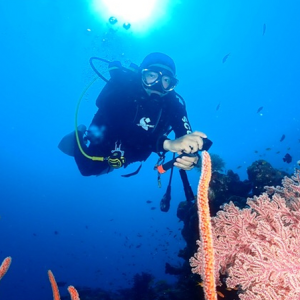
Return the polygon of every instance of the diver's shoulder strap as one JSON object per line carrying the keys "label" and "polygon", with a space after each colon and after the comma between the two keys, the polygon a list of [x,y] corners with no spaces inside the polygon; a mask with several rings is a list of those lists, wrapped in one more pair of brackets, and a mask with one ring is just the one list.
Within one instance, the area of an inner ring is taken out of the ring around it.
{"label": "diver's shoulder strap", "polygon": [[131,77],[133,77],[138,74],[139,68],[136,64],[132,63],[130,65],[128,68],[122,66],[121,62],[119,61],[113,61],[109,63],[108,68],[111,78],[114,79],[118,80],[119,79],[123,80],[125,76],[126,78]]}

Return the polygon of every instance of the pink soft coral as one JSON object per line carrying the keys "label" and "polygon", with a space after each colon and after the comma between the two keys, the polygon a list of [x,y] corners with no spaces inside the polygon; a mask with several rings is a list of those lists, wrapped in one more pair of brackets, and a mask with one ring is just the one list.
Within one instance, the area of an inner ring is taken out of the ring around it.
{"label": "pink soft coral", "polygon": [[[239,296],[243,300],[267,300],[271,299],[290,300],[300,300],[300,180],[300,174],[298,170],[291,178],[284,178],[282,187],[267,187],[268,192],[247,201],[250,208],[240,209],[232,203],[225,205],[224,210],[219,212],[212,220],[216,268],[223,274],[228,274],[226,283],[229,288],[241,287],[242,292]],[[201,262],[202,250],[200,246],[198,252],[191,261],[193,272],[202,275]],[[272,198],[268,197],[273,194]]]}

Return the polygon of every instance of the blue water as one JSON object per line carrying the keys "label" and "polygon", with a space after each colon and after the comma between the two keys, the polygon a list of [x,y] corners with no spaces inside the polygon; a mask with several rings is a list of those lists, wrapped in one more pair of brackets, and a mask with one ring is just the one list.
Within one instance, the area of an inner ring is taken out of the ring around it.
{"label": "blue water", "polygon": [[[131,285],[133,275],[142,271],[152,273],[156,278],[174,282],[174,277],[163,274],[166,261],[175,265],[183,262],[176,255],[185,245],[179,231],[182,226],[176,216],[177,205],[184,197],[178,173],[174,174],[171,209],[167,214],[159,211],[159,203],[166,189],[168,176],[163,175],[163,189],[157,188],[157,175],[153,168],[157,158],[153,154],[136,177],[126,178],[119,176],[136,170],[137,164],[101,177],[81,177],[73,159],[62,154],[56,147],[62,136],[73,130],[75,108],[80,94],[94,76],[88,63],[89,57],[96,56],[138,63],[150,52],[159,51],[170,55],[176,62],[180,83],[177,90],[186,100],[188,113],[193,129],[205,132],[214,143],[211,152],[219,155],[226,163],[226,170],[237,172],[242,180],[247,178],[247,167],[256,159],[266,159],[276,168],[292,173],[300,154],[300,93],[299,89],[300,65],[300,30],[298,1],[200,1],[196,0],[175,2],[167,13],[168,19],[145,35],[135,35],[133,26],[129,31],[121,29],[108,36],[108,23],[95,15],[88,0],[1,1],[0,35],[1,39],[0,71],[1,77],[0,115],[1,129],[0,168],[1,172],[0,197],[0,262],[7,256],[13,257],[12,266],[0,283],[0,299],[53,299],[46,271],[51,268],[57,280],[76,286],[100,287],[114,290]],[[99,79],[85,97],[79,116],[79,122],[88,125],[96,110],[94,99],[103,85]],[[200,172],[189,171],[189,179],[195,192]],[[284,163],[282,158],[287,152],[294,158],[291,164]],[[66,287],[61,287],[61,294],[66,294]],[[230,54],[224,64],[222,58]],[[280,142],[283,133],[287,137]],[[147,205],[146,200],[154,201]]]}

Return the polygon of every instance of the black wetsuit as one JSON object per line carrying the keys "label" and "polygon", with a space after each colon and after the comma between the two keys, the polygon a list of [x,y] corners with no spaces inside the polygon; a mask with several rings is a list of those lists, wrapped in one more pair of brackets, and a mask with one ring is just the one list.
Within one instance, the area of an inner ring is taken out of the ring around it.
{"label": "black wetsuit", "polygon": [[[109,157],[117,144],[124,153],[125,161],[124,166],[137,161],[144,161],[149,157],[152,152],[159,153],[164,151],[163,147],[163,143],[167,138],[166,134],[173,130],[176,138],[191,133],[191,127],[188,121],[186,111],[184,106],[173,91],[162,97],[155,94],[149,96],[142,86],[140,75],[132,72],[126,72],[118,70],[113,73],[111,78],[101,92],[97,99],[96,104],[99,109],[95,115],[91,124],[100,127],[104,127],[104,138],[100,144],[95,144],[91,143],[88,148],[84,143],[82,136],[80,139],[83,150],[89,155],[94,156],[98,156]],[[103,162],[93,161],[83,156],[76,146],[75,156],[75,160],[82,175],[86,176],[93,175],[98,175],[110,171],[107,161]]]}

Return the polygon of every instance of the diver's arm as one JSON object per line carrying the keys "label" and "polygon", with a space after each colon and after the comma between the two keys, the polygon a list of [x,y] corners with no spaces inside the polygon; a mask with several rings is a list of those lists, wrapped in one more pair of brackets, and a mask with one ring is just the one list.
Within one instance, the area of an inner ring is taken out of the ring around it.
{"label": "diver's arm", "polygon": [[174,105],[172,109],[173,110],[173,114],[172,123],[171,125],[173,130],[175,134],[175,137],[178,138],[188,134],[192,133],[192,128],[190,123],[188,119],[187,112],[185,106],[183,106],[183,104],[178,101],[173,103],[175,104]]}
{"label": "diver's arm", "polygon": [[[188,153],[196,153],[202,149],[203,143],[202,138],[208,137],[203,133],[198,131],[192,132],[190,124],[187,117],[187,113],[184,107],[181,103],[178,103],[176,107],[172,126],[176,138],[173,140],[165,139],[163,142],[163,147],[164,151],[168,151],[179,154]],[[191,170],[198,161],[198,156],[183,156],[176,159],[174,166],[184,170]]]}
{"label": "diver's arm", "polygon": [[202,149],[203,143],[203,138],[207,138],[206,134],[202,132],[198,131],[192,131],[192,128],[188,119],[187,112],[185,106],[181,102],[177,101],[178,102],[173,102],[174,106],[172,109],[174,113],[171,125],[173,130],[175,134],[175,140],[171,141],[164,141],[163,147],[165,151],[166,150],[180,154],[185,153],[195,153]]}

